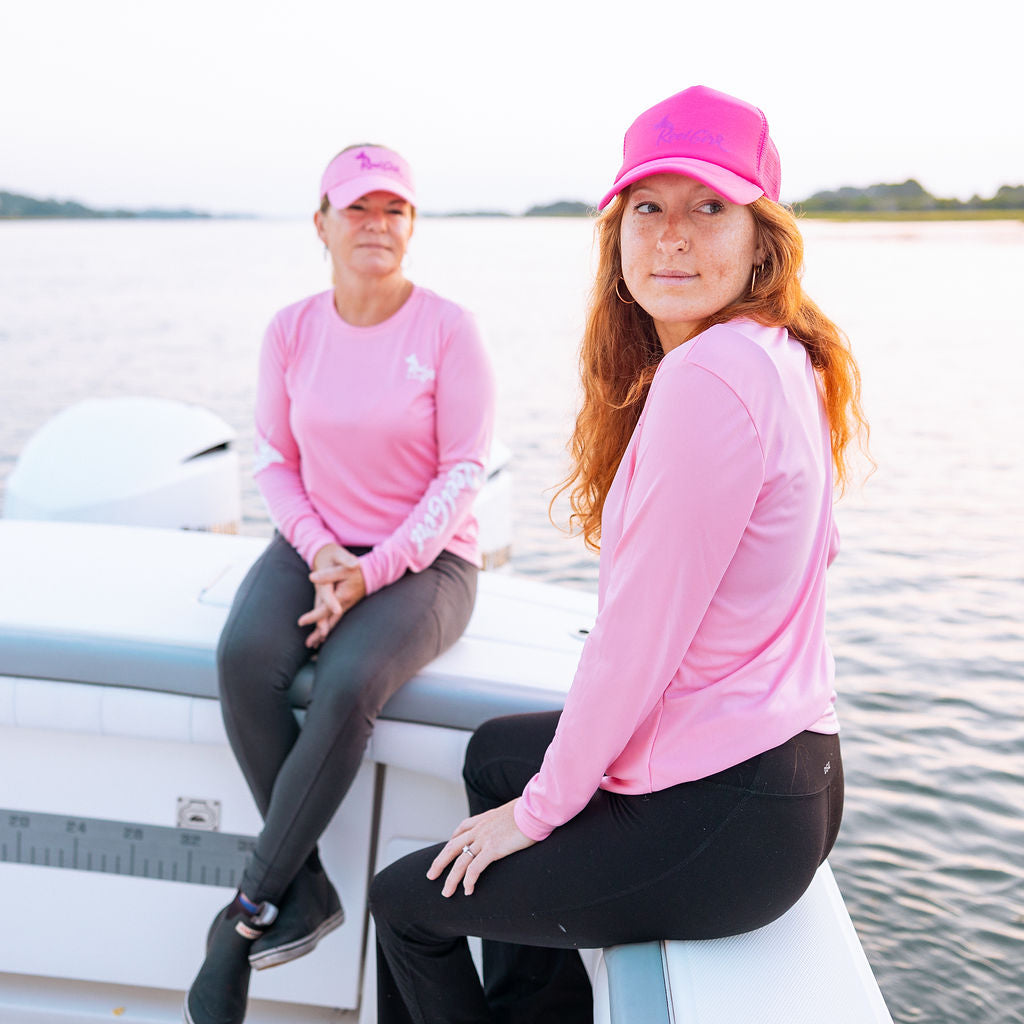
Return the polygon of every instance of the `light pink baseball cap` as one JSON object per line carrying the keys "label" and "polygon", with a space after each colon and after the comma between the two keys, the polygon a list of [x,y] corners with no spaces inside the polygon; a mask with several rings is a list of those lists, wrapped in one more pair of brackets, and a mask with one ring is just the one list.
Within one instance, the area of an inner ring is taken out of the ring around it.
{"label": "light pink baseball cap", "polygon": [[327,196],[332,206],[343,209],[370,192],[385,191],[396,194],[415,207],[416,201],[411,170],[406,160],[397,153],[384,147],[366,145],[351,148],[339,153],[328,165],[321,179],[320,197]]}
{"label": "light pink baseball cap", "polygon": [[733,203],[746,205],[763,195],[778,202],[781,185],[781,167],[778,152],[769,135],[767,119],[760,109],[724,93],[702,86],[694,86],[662,101],[640,115],[625,133],[623,149],[623,163],[612,188],[597,206],[601,210],[623,189],[642,178],[661,173],[675,173],[696,178]]}

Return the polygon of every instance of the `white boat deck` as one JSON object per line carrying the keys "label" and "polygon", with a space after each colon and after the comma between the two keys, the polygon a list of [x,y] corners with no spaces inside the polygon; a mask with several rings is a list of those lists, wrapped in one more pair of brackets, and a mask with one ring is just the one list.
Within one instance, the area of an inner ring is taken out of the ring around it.
{"label": "white boat deck", "polygon": [[[0,776],[4,779],[0,833],[16,837],[0,851],[0,889],[4,892],[0,961],[0,1024],[83,1024],[97,1021],[160,1024],[181,1021],[181,997],[199,965],[207,923],[230,895],[231,885],[165,875],[163,862],[140,854],[157,846],[170,860],[180,840],[191,851],[255,835],[261,824],[225,738],[215,697],[214,649],[234,591],[264,540],[136,528],[0,520]],[[482,574],[476,611],[463,639],[413,680],[386,706],[352,790],[323,836],[320,853],[343,898],[347,922],[301,961],[254,974],[249,1024],[372,1024],[375,1014],[366,890],[372,872],[407,850],[441,840],[466,812],[460,774],[464,747],[475,725],[496,714],[560,707],[596,609],[593,596],[502,574]],[[827,864],[803,901],[767,930],[711,943],[672,943],[616,949],[591,958],[597,998],[595,1021],[613,1024],[801,1024],[885,1024],[890,1021]],[[217,811],[220,833],[182,828],[175,815],[182,797]],[[101,865],[101,849],[129,851],[132,867]],[[650,983],[637,978],[653,978],[665,1016],[650,1016]],[[92,871],[65,864],[86,849]],[[725,989],[746,1013],[723,1012]],[[55,838],[52,827],[64,819],[69,835]],[[301,708],[308,679],[297,686],[295,703]]]}
{"label": "white boat deck", "polygon": [[[226,742],[217,702],[214,649],[236,587],[267,542],[260,539],[133,527],[0,520],[0,774],[6,779],[0,800],[9,847],[0,858],[0,885],[6,894],[0,948],[0,1013],[22,1020],[31,1006],[40,1020],[180,1020],[180,998],[199,965],[206,925],[231,892],[231,884],[184,884],[166,869],[181,864],[177,838],[199,854],[216,834],[180,829],[175,814],[182,797],[218,809],[220,833],[245,839],[259,832],[260,820]],[[494,714],[560,707],[595,612],[593,596],[498,573],[481,576],[476,611],[463,639],[403,688],[382,714],[357,780],[322,839],[322,857],[342,896],[348,920],[309,956],[280,968],[254,973],[252,1018],[293,1022],[372,1017],[364,989],[367,879],[397,851],[441,840],[466,812],[460,772],[465,745],[474,727]],[[158,866],[124,868],[157,845]],[[308,695],[309,673],[296,686],[295,703],[300,709]],[[65,819],[71,837],[54,834]]]}
{"label": "white boat deck", "polygon": [[[30,978],[0,973],[0,990],[3,994],[3,1002],[0,1006],[0,1024],[120,1024],[182,1024],[182,992],[142,988],[128,985],[105,985],[49,978]],[[252,999],[245,1024],[356,1024],[360,1016],[357,1011],[313,1007],[303,1008],[278,1002]]]}

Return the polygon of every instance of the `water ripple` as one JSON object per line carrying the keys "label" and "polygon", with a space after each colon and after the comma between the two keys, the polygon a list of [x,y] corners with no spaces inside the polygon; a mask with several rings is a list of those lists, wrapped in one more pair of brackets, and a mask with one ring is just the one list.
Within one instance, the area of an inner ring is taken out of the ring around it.
{"label": "water ripple", "polygon": [[[1016,225],[831,225],[806,223],[809,290],[850,335],[861,366],[877,473],[836,508],[844,546],[830,573],[829,628],[836,656],[848,805],[831,863],[896,1024],[1023,1024],[1024,934],[1024,581],[1024,459],[1019,420],[1024,381],[1017,295],[1024,272],[1024,232]],[[196,402],[215,410],[237,430],[244,468],[244,531],[267,536],[271,527],[248,473],[256,350],[266,322],[277,307],[326,286],[325,270],[308,223],[36,224],[0,222],[0,408],[0,491],[30,433],[62,408],[86,396],[144,393]],[[420,224],[410,257],[413,278],[473,308],[493,351],[499,384],[498,432],[515,453],[515,567],[538,578],[593,590],[597,559],[547,521],[551,487],[566,474],[565,450],[576,396],[576,346],[591,263],[589,223],[569,221],[430,221]],[[957,266],[957,289],[948,288],[948,267]]]}

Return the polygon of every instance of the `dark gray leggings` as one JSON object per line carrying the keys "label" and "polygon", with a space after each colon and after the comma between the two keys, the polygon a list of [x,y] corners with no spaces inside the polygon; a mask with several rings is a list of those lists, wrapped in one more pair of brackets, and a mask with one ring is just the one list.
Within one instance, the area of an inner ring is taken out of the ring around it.
{"label": "dark gray leggings", "polygon": [[314,655],[304,644],[311,628],[297,626],[296,620],[314,605],[314,588],[308,578],[309,567],[284,538],[277,534],[241,584],[220,639],[217,655],[222,710],[229,741],[265,823],[240,886],[251,900],[277,902],[312,851],[355,777],[376,718],[386,701],[416,672],[455,642],[468,624],[476,593],[477,567],[448,552],[442,552],[431,566],[419,573],[408,572],[396,582],[364,598],[341,618],[314,656],[315,681],[303,726],[298,728],[288,693],[297,673]]}

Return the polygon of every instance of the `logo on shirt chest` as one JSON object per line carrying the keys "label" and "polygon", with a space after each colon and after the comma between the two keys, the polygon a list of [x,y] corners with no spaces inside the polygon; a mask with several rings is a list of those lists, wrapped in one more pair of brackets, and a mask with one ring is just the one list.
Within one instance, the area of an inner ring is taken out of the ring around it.
{"label": "logo on shirt chest", "polygon": [[419,361],[415,354],[411,354],[406,357],[407,372],[406,373],[406,378],[423,382],[434,380],[436,375],[434,369],[428,366],[423,366]]}

